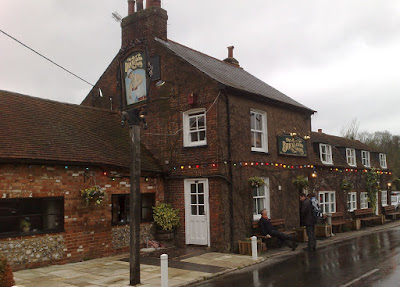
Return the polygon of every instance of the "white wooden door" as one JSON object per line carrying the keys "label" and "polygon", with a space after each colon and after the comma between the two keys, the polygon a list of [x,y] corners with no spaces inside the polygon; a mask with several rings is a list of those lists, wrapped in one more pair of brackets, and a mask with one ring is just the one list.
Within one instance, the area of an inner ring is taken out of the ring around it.
{"label": "white wooden door", "polygon": [[208,179],[186,179],[184,185],[185,183],[185,220],[186,244],[205,245],[210,245],[209,218],[209,198]]}

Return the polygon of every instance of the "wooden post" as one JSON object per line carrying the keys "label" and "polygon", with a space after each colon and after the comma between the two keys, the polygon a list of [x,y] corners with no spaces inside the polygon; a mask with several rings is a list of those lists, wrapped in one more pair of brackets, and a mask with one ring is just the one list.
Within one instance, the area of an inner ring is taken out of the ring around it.
{"label": "wooden post", "polygon": [[140,128],[138,116],[138,113],[131,113],[129,117],[135,117],[135,119],[129,119],[134,122],[130,127],[130,138],[131,156],[130,179],[130,203],[129,201],[130,209],[130,285],[140,284],[140,219],[141,215],[140,208],[140,175],[141,171],[140,150]]}

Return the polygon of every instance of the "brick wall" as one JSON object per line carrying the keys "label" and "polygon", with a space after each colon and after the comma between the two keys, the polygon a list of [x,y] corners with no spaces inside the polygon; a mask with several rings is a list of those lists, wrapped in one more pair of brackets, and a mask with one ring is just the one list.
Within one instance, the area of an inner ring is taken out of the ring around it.
{"label": "brick wall", "polygon": [[[30,165],[21,165],[1,164],[0,169],[0,198],[59,197],[64,197],[64,232],[50,234],[34,235],[0,239],[0,250],[11,243],[15,245],[23,242],[24,246],[37,246],[41,247],[28,249],[33,251],[21,257],[12,252],[6,254],[12,265],[16,268],[32,267],[41,266],[53,263],[65,263],[114,254],[128,251],[128,246],[124,243],[119,244],[114,229],[119,229],[127,227],[111,226],[111,195],[129,193],[130,188],[129,177],[110,177],[117,174],[130,175],[127,171],[105,168],[91,168],[68,166]],[[163,179],[154,177],[143,178],[141,180],[141,193],[154,192],[156,196],[156,204],[164,200],[164,186]],[[91,203],[87,207],[79,191],[95,185],[100,186],[106,193],[106,198],[99,207]],[[46,248],[49,237],[54,240],[62,242],[62,254],[56,253],[57,257],[46,256],[42,248]],[[151,227],[145,227],[150,223],[142,223],[142,231],[148,231]],[[141,240],[143,244],[149,233],[143,232]],[[126,231],[125,237],[120,240],[126,240]],[[102,174],[107,170],[107,175]]]}

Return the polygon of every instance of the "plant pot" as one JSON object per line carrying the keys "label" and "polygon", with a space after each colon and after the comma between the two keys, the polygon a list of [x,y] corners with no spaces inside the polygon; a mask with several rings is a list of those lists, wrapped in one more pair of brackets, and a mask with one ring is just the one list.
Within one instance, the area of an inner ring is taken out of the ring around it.
{"label": "plant pot", "polygon": [[23,228],[22,226],[22,231],[25,232],[25,233],[30,231],[30,227],[28,226],[24,226]]}
{"label": "plant pot", "polygon": [[332,232],[331,225],[327,225],[321,224],[323,225],[315,225],[315,233],[316,237],[330,237]]}
{"label": "plant pot", "polygon": [[172,241],[174,238],[174,230],[161,230],[157,229],[156,232],[156,236],[158,241]]}

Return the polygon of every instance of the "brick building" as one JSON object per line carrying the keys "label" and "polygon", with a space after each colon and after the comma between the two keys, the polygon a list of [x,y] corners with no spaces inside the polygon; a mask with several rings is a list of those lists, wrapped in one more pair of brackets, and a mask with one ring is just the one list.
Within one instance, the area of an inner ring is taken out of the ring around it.
{"label": "brick building", "polygon": [[[366,182],[366,173],[372,171],[378,175],[379,190],[376,203],[377,207],[376,214],[383,214],[382,206],[390,205],[390,186],[391,174],[385,153],[374,150],[359,141],[325,134],[320,130],[311,134],[311,138],[313,146],[313,160],[315,176],[310,178],[310,188],[317,194],[324,213],[330,213],[343,212],[346,218],[351,218],[355,216],[353,214],[356,209],[365,209],[371,207],[371,202],[368,201]],[[342,185],[344,180],[351,184],[351,189],[344,191]]]}
{"label": "brick building", "polygon": [[[129,231],[126,222],[128,212],[126,198],[129,189],[129,137],[127,129],[120,126],[121,115],[114,111],[55,102],[4,91],[0,91],[0,184],[0,253],[4,254],[14,269],[83,260],[127,251],[129,244]],[[162,170],[149,151],[142,148],[142,176],[141,180],[142,206],[142,222],[141,226],[142,240],[153,237],[152,226],[152,206],[164,200],[164,187]],[[95,186],[105,193],[105,198],[99,206],[92,202],[87,205],[81,195],[81,191]],[[23,229],[22,222],[27,222],[29,228]]]}
{"label": "brick building", "polygon": [[[219,60],[167,39],[167,12],[161,8],[159,2],[148,1],[148,8],[135,11],[131,9],[129,15],[122,20],[122,44],[121,49],[82,104],[103,108],[121,109],[121,96],[126,90],[120,68],[127,56],[147,48],[146,56],[150,59],[157,59],[160,70],[159,76],[151,79],[149,86],[149,97],[146,108],[147,129],[142,131],[141,140],[162,165],[165,172],[165,199],[182,212],[181,225],[177,231],[178,243],[206,245],[219,250],[235,250],[237,240],[249,235],[251,231],[251,222],[259,217],[258,211],[263,207],[268,208],[272,217],[285,219],[288,229],[299,225],[298,195],[292,184],[292,179],[298,174],[306,174],[311,171],[311,144],[308,139],[311,131],[311,116],[314,111],[278,91],[245,71],[233,56],[233,47],[229,47],[227,60]],[[266,185],[257,189],[250,188],[248,179],[255,176],[264,178]],[[105,97],[97,96],[100,87]]]}

